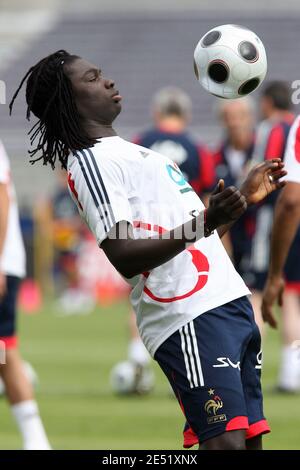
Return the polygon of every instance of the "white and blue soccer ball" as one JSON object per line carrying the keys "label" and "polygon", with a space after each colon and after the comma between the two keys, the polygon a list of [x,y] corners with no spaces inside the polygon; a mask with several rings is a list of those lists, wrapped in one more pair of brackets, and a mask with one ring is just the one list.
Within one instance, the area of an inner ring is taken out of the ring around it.
{"label": "white and blue soccer ball", "polygon": [[115,365],[112,370],[110,376],[110,382],[113,392],[119,395],[124,395],[137,394],[142,395],[150,393],[154,386],[154,374],[151,368],[147,366],[140,366],[130,361],[124,361]]}
{"label": "white and blue soccer ball", "polygon": [[253,32],[245,27],[231,24],[214,27],[201,38],[196,47],[194,53],[194,68],[196,76],[201,85],[210,93],[221,98],[230,99],[240,98],[247,95],[257,89],[263,81],[266,75],[267,69],[267,58],[264,45],[259,37]]}

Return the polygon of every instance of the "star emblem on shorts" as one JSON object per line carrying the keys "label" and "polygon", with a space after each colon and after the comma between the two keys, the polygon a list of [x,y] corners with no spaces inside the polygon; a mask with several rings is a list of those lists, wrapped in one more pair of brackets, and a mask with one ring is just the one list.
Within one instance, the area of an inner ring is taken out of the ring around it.
{"label": "star emblem on shorts", "polygon": [[208,389],[208,394],[210,395],[214,395],[215,392],[211,387],[209,391]]}

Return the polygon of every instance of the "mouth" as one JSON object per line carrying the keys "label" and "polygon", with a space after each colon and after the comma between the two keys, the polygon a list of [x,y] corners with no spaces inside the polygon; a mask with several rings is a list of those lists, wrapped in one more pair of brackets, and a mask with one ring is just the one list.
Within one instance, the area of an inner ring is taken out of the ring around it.
{"label": "mouth", "polygon": [[119,90],[117,90],[113,93],[112,98],[115,102],[118,102],[122,100],[122,96],[120,95]]}

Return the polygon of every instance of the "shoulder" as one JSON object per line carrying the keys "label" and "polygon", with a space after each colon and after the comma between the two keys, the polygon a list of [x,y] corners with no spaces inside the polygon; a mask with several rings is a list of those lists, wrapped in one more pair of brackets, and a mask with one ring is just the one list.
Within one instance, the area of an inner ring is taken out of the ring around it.
{"label": "shoulder", "polygon": [[122,139],[108,142],[107,138],[93,146],[94,147],[73,151],[68,158],[68,170],[72,175],[74,180],[84,180],[90,186],[98,185],[100,183],[106,182],[112,185],[125,184],[129,180],[129,176],[133,168],[138,165],[131,165],[139,159],[137,157],[139,146],[126,141]]}
{"label": "shoulder", "polygon": [[156,140],[161,137],[161,133],[158,129],[152,128],[138,134],[132,139],[132,143],[144,146],[150,145]]}

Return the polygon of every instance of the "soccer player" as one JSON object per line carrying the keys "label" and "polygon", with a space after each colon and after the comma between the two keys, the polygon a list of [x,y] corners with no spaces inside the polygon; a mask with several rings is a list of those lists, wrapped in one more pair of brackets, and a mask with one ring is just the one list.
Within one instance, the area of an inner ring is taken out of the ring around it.
{"label": "soccer player", "polygon": [[[298,228],[284,267],[286,286],[282,311],[282,326],[281,330],[282,346],[277,386],[277,390],[283,392],[293,392],[300,391],[299,377],[300,373],[300,365],[297,359],[297,352],[293,346],[294,340],[299,338],[300,326],[299,296],[300,288],[300,271],[298,262],[300,243],[300,231]],[[264,89],[260,100],[261,112],[264,119],[259,125],[257,133],[257,140],[254,152],[254,162],[258,163],[262,161],[276,157],[283,158],[290,129],[295,118],[292,111],[291,88],[287,83],[280,81],[268,82]],[[279,193],[273,193],[261,203],[257,209],[256,222],[256,229],[252,245],[251,270],[253,277],[253,282],[248,285],[253,291],[252,300],[257,322],[261,329],[262,318],[261,311],[262,293],[267,277],[269,265],[270,242],[274,213],[274,207]]]}
{"label": "soccer player", "polygon": [[[300,115],[295,120],[289,134],[285,156],[285,163],[288,170],[288,174],[286,178],[288,182],[286,186],[282,191],[275,206],[274,221],[271,240],[270,263],[267,280],[263,293],[262,308],[262,312],[263,318],[271,327],[276,328],[277,324],[273,311],[276,300],[282,308],[285,305],[286,312],[290,305],[290,301],[287,302],[287,296],[283,297],[286,281],[284,273],[284,268],[286,261],[291,255],[290,249],[297,233],[300,221]],[[291,391],[300,391],[300,374],[299,351],[300,328],[299,301],[299,292],[293,307],[289,325],[283,324],[284,332],[288,337],[290,341],[289,345],[289,362],[286,366],[286,373],[283,377],[285,380],[284,386]],[[294,260],[295,267],[299,269],[299,251]]]}
{"label": "soccer player", "polygon": [[[149,128],[134,138],[134,143],[149,148],[154,151],[169,157],[176,163],[186,179],[198,195],[206,202],[209,195],[212,191],[216,182],[214,163],[212,155],[204,145],[195,142],[187,130],[192,117],[192,102],[188,94],[180,88],[172,86],[160,88],[153,96],[151,106],[151,112],[153,120],[153,125]],[[137,364],[139,372],[143,367],[147,367],[149,363],[149,356],[139,336],[137,331],[134,313],[132,312],[130,324],[131,340],[129,346],[129,352],[128,356],[131,362]]]}
{"label": "soccer player", "polygon": [[0,343],[5,346],[5,363],[0,365],[0,375],[4,385],[7,398],[10,404],[12,413],[16,421],[22,436],[24,450],[49,450],[50,446],[39,415],[38,406],[34,398],[33,389],[24,371],[23,363],[18,350],[18,341],[16,331],[16,304],[19,284],[25,273],[25,252],[19,224],[15,191],[11,179],[9,160],[3,145],[0,141]]}
{"label": "soccer player", "polygon": [[22,85],[26,80],[27,117],[32,112],[39,119],[31,131],[32,144],[37,139],[36,147],[31,151],[32,159],[54,167],[57,161],[68,170],[70,190],[80,212],[110,261],[132,286],[131,301],[136,314],[140,334],[149,352],[157,361],[169,380],[192,430],[204,449],[230,449],[261,448],[261,435],[270,431],[263,414],[260,380],[261,359],[259,331],[255,323],[251,305],[247,298],[249,291],[234,268],[219,238],[245,210],[247,206],[259,201],[275,189],[284,186],[280,178],[286,174],[279,159],[261,164],[253,169],[239,191],[233,187],[225,188],[222,179],[218,184],[206,209],[178,168],[169,158],[120,138],[111,126],[121,110],[121,97],[112,80],[105,78],[98,67],[79,57],[60,50],[46,57],[28,70],[10,104],[10,111]]}

